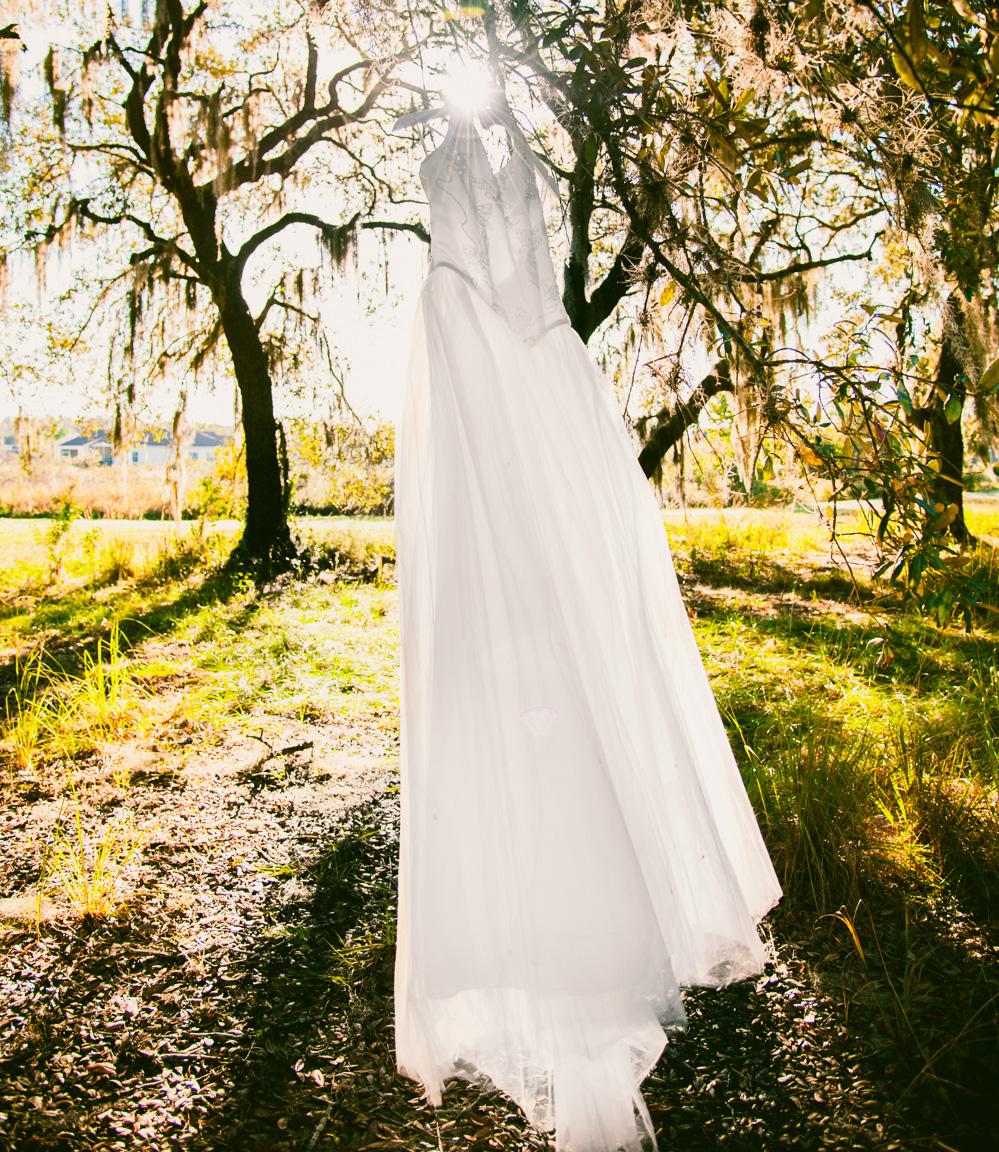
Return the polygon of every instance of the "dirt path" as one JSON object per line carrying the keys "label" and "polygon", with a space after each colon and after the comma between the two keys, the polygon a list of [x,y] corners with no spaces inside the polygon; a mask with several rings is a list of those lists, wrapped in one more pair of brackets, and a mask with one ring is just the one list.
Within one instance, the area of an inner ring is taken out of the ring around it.
{"label": "dirt path", "polygon": [[[0,902],[2,954],[0,961],[0,1130],[9,1148],[206,1147],[202,1129],[233,1089],[234,1070],[251,1062],[259,1028],[245,1011],[270,991],[260,965],[267,950],[286,951],[296,940],[287,912],[311,897],[310,866],[342,833],[353,811],[396,788],[395,762],[380,730],[360,741],[356,723],[343,730],[273,720],[258,740],[236,737],[185,756],[182,751],[132,753],[127,801],[150,834],[132,879],[135,894],[116,919],[80,924],[60,905],[46,899],[36,930],[34,900],[17,897]],[[66,803],[66,798],[8,806],[0,819],[0,854],[7,891],[37,879],[37,846]],[[317,1020],[296,1015],[294,1004],[281,1005],[281,1028],[290,1052],[303,1051]],[[333,1073],[332,1057],[321,1064],[310,1058],[307,1077],[291,1060],[291,1079],[318,1094]],[[122,798],[111,785],[82,812],[85,825],[105,821]],[[340,945],[332,925],[322,941],[329,951]]]}

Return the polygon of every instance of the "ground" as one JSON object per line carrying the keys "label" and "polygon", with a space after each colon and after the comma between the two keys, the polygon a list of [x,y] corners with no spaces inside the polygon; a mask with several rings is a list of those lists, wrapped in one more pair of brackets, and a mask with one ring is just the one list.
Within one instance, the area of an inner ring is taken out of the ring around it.
{"label": "ground", "polygon": [[[209,532],[142,524],[74,524],[56,541],[40,521],[2,521],[1,655],[6,699],[0,831],[0,1137],[9,1149],[460,1149],[550,1148],[501,1096],[456,1084],[436,1111],[393,1068],[391,1007],[398,780],[397,612],[389,522],[312,524],[336,564],[321,577],[258,588],[225,574],[220,563],[236,526]],[[933,629],[864,581],[864,546],[855,547],[856,586],[809,516],[708,513],[668,517],[678,568],[705,660],[787,895],[765,924],[774,959],[759,980],[688,994],[689,1029],[673,1038],[644,1091],[664,1149],[994,1149],[999,1135],[990,1086],[996,1084],[999,954],[995,899],[996,692],[992,633]]]}

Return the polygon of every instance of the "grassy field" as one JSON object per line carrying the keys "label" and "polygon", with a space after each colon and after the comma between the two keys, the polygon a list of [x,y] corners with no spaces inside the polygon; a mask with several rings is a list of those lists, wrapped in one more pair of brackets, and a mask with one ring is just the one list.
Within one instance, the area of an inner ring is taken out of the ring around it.
{"label": "grassy field", "polygon": [[[221,569],[238,527],[77,520],[57,539],[50,522],[0,520],[0,642],[5,709],[0,757],[0,1129],[11,1149],[182,1148],[186,1149],[549,1148],[500,1097],[456,1086],[436,1112],[393,1072],[391,1014],[398,736],[397,623],[391,521],[310,521],[302,526],[335,560],[331,571],[258,589]],[[666,1148],[994,1149],[999,1142],[993,1087],[999,1077],[999,687],[996,637],[987,613],[973,633],[932,627],[867,579],[863,540],[849,542],[850,573],[814,515],[707,510],[665,517],[695,632],[787,897],[768,920],[775,960],[760,981],[687,996],[691,1027],[670,1044],[645,1093]],[[970,509],[970,527],[984,537],[999,535],[999,512],[985,502]],[[978,566],[991,581],[991,549],[986,542]]]}

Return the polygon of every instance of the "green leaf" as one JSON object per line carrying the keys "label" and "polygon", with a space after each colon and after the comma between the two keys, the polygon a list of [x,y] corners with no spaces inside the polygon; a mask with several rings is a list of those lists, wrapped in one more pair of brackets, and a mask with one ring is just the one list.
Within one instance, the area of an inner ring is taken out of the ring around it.
{"label": "green leaf", "polygon": [[911,399],[904,385],[900,383],[897,388],[897,394],[898,402],[907,414],[911,415],[913,411],[913,407]]}
{"label": "green leaf", "polygon": [[917,65],[922,62],[927,52],[927,41],[923,0],[909,0],[907,15],[907,19],[912,58]]}
{"label": "green leaf", "polygon": [[719,108],[724,107],[725,99],[721,88],[713,81],[711,77],[706,75],[705,81],[715,101]]}
{"label": "green leaf", "polygon": [[963,401],[959,396],[951,395],[947,401],[944,410],[945,418],[950,425],[960,419],[963,407]]}
{"label": "green leaf", "polygon": [[987,394],[996,390],[999,386],[999,357],[988,365],[983,372],[979,380],[979,386],[980,394]]}
{"label": "green leaf", "polygon": [[790,183],[794,183],[799,175],[807,169],[811,167],[813,160],[809,157],[801,161],[782,174],[784,179]]}
{"label": "green leaf", "polygon": [[732,109],[732,114],[738,114],[745,108],[755,95],[755,88],[749,88],[742,93]]}
{"label": "green leaf", "polygon": [[892,56],[893,63],[896,71],[902,83],[917,91],[922,91],[922,87],[917,76],[905,54],[896,50]]}

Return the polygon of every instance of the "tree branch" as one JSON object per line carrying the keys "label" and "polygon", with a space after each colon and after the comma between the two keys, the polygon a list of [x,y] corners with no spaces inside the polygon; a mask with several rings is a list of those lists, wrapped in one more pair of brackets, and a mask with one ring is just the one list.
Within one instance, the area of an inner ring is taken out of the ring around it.
{"label": "tree branch", "polygon": [[74,212],[80,216],[93,222],[115,226],[127,221],[135,225],[152,244],[152,248],[145,253],[132,255],[129,262],[134,264],[146,256],[168,252],[174,255],[201,278],[202,270],[197,259],[180,247],[176,239],[159,236],[148,222],[130,213],[123,213],[112,216],[106,216],[90,208],[90,199],[71,202],[70,213]]}
{"label": "tree branch", "polygon": [[272,306],[279,307],[300,316],[314,324],[319,324],[320,317],[309,313],[303,309],[279,298],[276,294],[272,293],[259,314],[254,320],[254,324],[259,332],[267,315]]}
{"label": "tree branch", "polygon": [[803,261],[788,265],[782,269],[766,272],[758,272],[748,271],[731,277],[741,283],[753,283],[779,280],[792,275],[849,261],[871,260],[873,247],[883,234],[883,231],[877,233],[866,251],[859,253],[853,253],[822,259]]}
{"label": "tree branch", "polygon": [[[304,154],[327,133],[363,119],[368,115],[381,95],[390,87],[385,73],[376,82],[357,108],[353,112],[340,109],[334,99],[322,109],[301,108],[281,125],[265,133],[251,154],[231,164],[206,186],[211,186],[217,182],[223,187],[232,188],[258,179],[262,176],[275,174],[284,177]],[[285,142],[311,120],[315,120],[307,133],[288,144],[284,152],[270,160],[261,159],[279,145]],[[354,65],[348,72],[361,65]]]}
{"label": "tree branch", "polygon": [[584,343],[612,312],[617,305],[633,286],[633,275],[640,262],[645,250],[645,243],[634,234],[629,233],[611,268],[601,283],[591,292],[586,311],[586,334],[579,333]]}
{"label": "tree branch", "polygon": [[664,407],[655,417],[656,427],[647,439],[638,459],[646,477],[651,477],[659,466],[666,453],[683,435],[688,428],[697,422],[707,402],[718,393],[733,391],[728,362],[721,361],[716,364],[713,372],[702,379],[696,390],[687,400],[678,402],[672,411]]}
{"label": "tree branch", "polygon": [[359,226],[363,229],[381,229],[411,232],[426,244],[430,245],[431,239],[429,232],[419,223],[414,223],[379,221],[365,221]]}
{"label": "tree branch", "polygon": [[237,279],[241,276],[247,260],[265,242],[289,226],[298,223],[307,225],[316,229],[330,240],[355,227],[360,213],[355,214],[346,225],[332,225],[313,214],[301,212],[289,212],[273,223],[266,226],[245,242],[235,257],[235,274]]}

